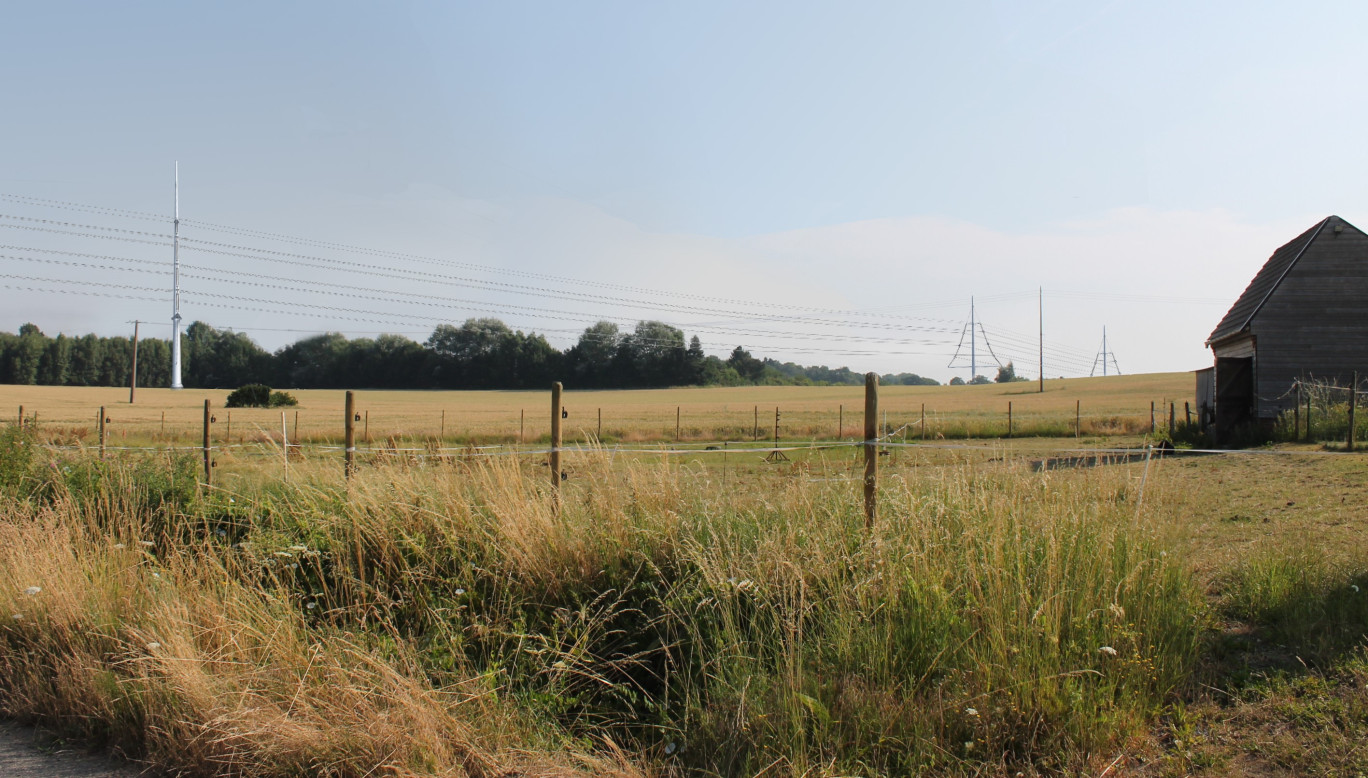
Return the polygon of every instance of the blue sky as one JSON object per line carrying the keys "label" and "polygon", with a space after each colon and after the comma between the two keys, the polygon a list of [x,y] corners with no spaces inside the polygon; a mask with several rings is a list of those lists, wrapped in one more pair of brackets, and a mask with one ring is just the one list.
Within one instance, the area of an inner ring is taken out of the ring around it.
{"label": "blue sky", "polygon": [[[507,307],[503,318],[566,345],[584,317],[667,318],[723,354],[738,342],[783,359],[950,377],[946,364],[973,294],[989,337],[1033,338],[1036,287],[1046,288],[1046,341],[1060,348],[1057,374],[1079,372],[1107,327],[1124,369],[1189,370],[1208,360],[1201,342],[1272,250],[1330,212],[1368,228],[1361,80],[1368,6],[1349,3],[739,3],[242,3],[42,3],[13,8],[0,32],[0,64],[7,78],[0,194],[167,214],[173,160],[181,163],[183,216],[204,222],[458,262],[489,281],[539,275],[629,286],[622,300],[662,301],[664,292],[902,317],[902,325],[934,324],[939,334],[900,344],[856,316],[843,327],[813,322],[830,314],[761,318],[764,308],[732,303],[736,316],[562,300],[556,319],[536,313],[552,304],[519,288],[485,288],[455,296]],[[399,329],[421,339],[431,324],[328,319],[329,297],[303,288],[261,291],[201,279],[199,289],[260,300],[234,308],[184,307],[185,317],[243,329],[271,348],[308,331]],[[33,320],[49,332],[121,332],[129,318],[167,320],[166,304],[0,288],[0,328]],[[6,228],[7,258],[29,249],[164,258],[160,248]],[[10,199],[0,214],[160,231],[155,224]],[[48,266],[0,258],[0,273],[131,284],[128,274]],[[308,271],[240,257],[199,257],[228,269],[307,279]],[[232,242],[253,250],[298,247],[238,233]],[[421,282],[372,282],[397,294],[417,294]],[[402,268],[409,259],[370,255],[377,267]],[[483,315],[453,304],[446,318]]]}

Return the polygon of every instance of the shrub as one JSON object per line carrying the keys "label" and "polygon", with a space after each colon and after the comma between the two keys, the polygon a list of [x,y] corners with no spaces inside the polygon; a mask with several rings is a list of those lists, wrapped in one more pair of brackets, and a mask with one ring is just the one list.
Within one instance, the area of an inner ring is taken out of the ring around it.
{"label": "shrub", "polygon": [[269,397],[269,407],[276,407],[294,406],[298,405],[298,401],[291,393],[280,391],[272,391]]}
{"label": "shrub", "polygon": [[271,388],[263,384],[247,384],[233,391],[226,399],[225,406],[229,408],[242,407],[269,407],[271,403]]}

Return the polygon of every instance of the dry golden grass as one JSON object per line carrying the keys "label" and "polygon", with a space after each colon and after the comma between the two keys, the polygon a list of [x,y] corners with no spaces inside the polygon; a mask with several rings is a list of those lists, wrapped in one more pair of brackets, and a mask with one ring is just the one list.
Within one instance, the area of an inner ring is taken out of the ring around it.
{"label": "dry golden grass", "polygon": [[[781,410],[781,438],[788,440],[862,437],[863,387],[723,387],[579,392],[566,387],[566,441],[584,440],[599,434],[599,418],[602,413],[602,439],[612,441],[674,441],[677,409],[682,440],[751,440],[757,429],[761,440],[773,438],[775,408]],[[1191,372],[1048,380],[1043,394],[1032,381],[1002,385],[922,387],[882,386],[879,403],[891,429],[918,422],[924,404],[929,437],[998,437],[1005,434],[1009,401],[1017,432],[1057,435],[1072,433],[1076,403],[1081,405],[1084,433],[1111,434],[1148,430],[1150,402],[1162,410],[1172,401],[1180,418],[1195,389]],[[21,405],[30,417],[36,412],[42,425],[69,440],[94,441],[99,407],[105,406],[111,443],[155,440],[199,441],[204,399],[210,400],[216,419],[214,437],[239,442],[280,437],[282,409],[223,409],[227,390],[138,389],[136,405],[128,404],[128,389],[0,385],[0,406],[14,419]],[[541,391],[363,391],[357,391],[358,436],[369,440],[443,438],[449,441],[510,442],[544,440],[549,434],[549,393]],[[344,392],[339,390],[298,390],[299,407],[282,410],[293,440],[338,440],[342,435]]]}

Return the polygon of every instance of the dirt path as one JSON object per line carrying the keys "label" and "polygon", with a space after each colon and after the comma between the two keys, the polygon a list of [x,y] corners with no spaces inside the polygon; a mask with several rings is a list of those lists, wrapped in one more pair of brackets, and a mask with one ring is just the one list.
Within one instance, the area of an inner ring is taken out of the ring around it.
{"label": "dirt path", "polygon": [[7,778],[133,778],[139,774],[136,770],[105,757],[90,756],[80,751],[68,749],[47,750],[39,748],[33,730],[8,723],[0,723],[0,776]]}

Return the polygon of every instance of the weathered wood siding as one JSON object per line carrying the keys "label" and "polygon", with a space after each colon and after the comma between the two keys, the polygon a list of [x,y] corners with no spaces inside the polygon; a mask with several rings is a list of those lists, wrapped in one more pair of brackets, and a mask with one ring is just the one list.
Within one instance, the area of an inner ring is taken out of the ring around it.
{"label": "weathered wood siding", "polygon": [[1368,376],[1368,236],[1337,217],[1333,217],[1289,269],[1251,320],[1249,328],[1255,339],[1254,370],[1257,418],[1269,419],[1292,407],[1295,398],[1288,394],[1294,382],[1301,377],[1331,380],[1347,385],[1354,370]]}

